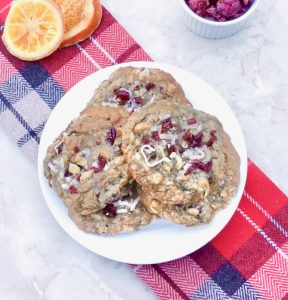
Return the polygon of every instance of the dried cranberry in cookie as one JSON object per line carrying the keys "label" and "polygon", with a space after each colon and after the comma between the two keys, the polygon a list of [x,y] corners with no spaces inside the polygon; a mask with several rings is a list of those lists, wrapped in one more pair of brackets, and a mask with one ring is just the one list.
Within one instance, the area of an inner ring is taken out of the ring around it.
{"label": "dried cranberry in cookie", "polygon": [[158,69],[125,67],[119,69],[112,74],[109,79],[103,82],[96,91],[93,99],[89,102],[88,106],[95,106],[99,105],[105,107],[121,107],[127,110],[131,113],[138,110],[146,104],[161,100],[168,100],[176,102],[179,101],[183,103],[187,103],[187,101],[184,97],[184,93],[181,87],[170,74],[167,73]]}
{"label": "dried cranberry in cookie", "polygon": [[107,217],[111,218],[115,218],[117,214],[117,210],[113,203],[108,203],[110,204],[107,204],[103,210],[103,215],[105,215]]}
{"label": "dried cranberry in cookie", "polygon": [[[107,132],[106,139],[107,140],[109,141],[111,145],[113,145],[117,135],[116,129],[114,127],[110,127],[112,128],[109,128]],[[98,142],[99,144],[99,141]]]}
{"label": "dried cranberry in cookie", "polygon": [[[133,114],[124,127],[122,149],[127,158],[130,170],[133,176],[150,198],[157,199],[162,205],[181,204],[197,204],[205,199],[216,189],[223,188],[223,182],[229,187],[230,195],[235,192],[238,184],[239,161],[238,156],[224,131],[220,122],[214,117],[203,112],[195,110],[190,105],[181,105],[176,103],[160,101],[143,107],[140,111]],[[231,171],[231,176],[227,177],[228,160],[235,162]]]}

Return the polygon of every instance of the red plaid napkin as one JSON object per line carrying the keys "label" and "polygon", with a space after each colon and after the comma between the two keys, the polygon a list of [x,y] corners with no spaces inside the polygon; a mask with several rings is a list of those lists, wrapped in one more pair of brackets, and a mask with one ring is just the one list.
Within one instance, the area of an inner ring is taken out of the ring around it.
{"label": "red plaid napkin", "polygon": [[[131,266],[135,271],[153,290],[162,299],[284,299],[288,299],[288,202],[286,197],[253,163],[249,161],[248,180],[240,205],[232,219],[222,232],[211,242],[196,252],[185,257],[172,262],[155,265],[143,265]],[[12,57],[0,41],[0,124],[17,144],[31,159],[35,159],[42,130],[51,111],[67,90],[80,80],[93,72],[110,65],[128,61],[143,60],[150,60],[150,58],[109,13],[105,8],[103,18],[100,28],[86,41],[75,46],[59,50],[48,58],[38,62],[27,63]],[[0,7],[0,27],[2,31],[11,0],[1,0]]]}

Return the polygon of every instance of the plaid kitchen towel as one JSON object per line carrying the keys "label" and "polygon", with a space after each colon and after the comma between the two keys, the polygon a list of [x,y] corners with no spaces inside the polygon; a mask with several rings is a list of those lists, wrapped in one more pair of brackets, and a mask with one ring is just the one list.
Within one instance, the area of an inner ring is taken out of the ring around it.
{"label": "plaid kitchen towel", "polygon": [[171,262],[154,265],[144,265],[132,266],[136,272],[153,290],[161,299],[237,299],[241,300],[252,299],[288,299],[288,204],[287,197],[249,160],[247,183],[240,204],[231,220],[221,233],[209,243],[197,251],[183,258]]}
{"label": "plaid kitchen towel", "polygon": [[[150,286],[160,299],[288,299],[288,202],[286,197],[253,163],[249,162],[247,185],[239,207],[230,222],[220,234],[208,244],[194,253],[183,258],[167,263],[155,265],[136,265],[131,266],[144,282]],[[89,39],[77,45],[56,51],[52,56],[38,62],[23,62],[11,56],[0,41],[0,125],[11,137],[30,159],[35,160],[41,133],[51,111],[64,94],[68,90],[81,79],[100,69],[118,63],[139,60],[150,60],[150,58],[109,13],[105,8],[101,25]],[[1,0],[0,7],[0,27],[2,31],[11,0]]]}

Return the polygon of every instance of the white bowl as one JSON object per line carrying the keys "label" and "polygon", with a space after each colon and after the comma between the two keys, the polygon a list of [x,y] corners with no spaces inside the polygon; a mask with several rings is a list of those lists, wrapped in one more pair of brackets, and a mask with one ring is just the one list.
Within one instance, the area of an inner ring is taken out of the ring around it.
{"label": "white bowl", "polygon": [[219,39],[228,37],[236,33],[242,29],[247,23],[251,18],[256,9],[259,4],[260,0],[254,0],[252,5],[247,12],[238,18],[233,20],[224,22],[220,22],[209,20],[199,16],[190,9],[187,4],[185,0],[178,0],[182,9],[182,17],[188,28],[196,34],[202,37],[212,39]]}

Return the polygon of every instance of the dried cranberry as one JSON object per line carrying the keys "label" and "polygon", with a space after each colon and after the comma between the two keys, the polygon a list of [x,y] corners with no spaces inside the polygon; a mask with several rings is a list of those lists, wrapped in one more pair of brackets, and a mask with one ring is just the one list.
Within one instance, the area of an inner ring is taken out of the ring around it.
{"label": "dried cranberry", "polygon": [[142,97],[138,96],[137,95],[134,99],[135,103],[139,105],[142,105],[143,104],[143,100]]}
{"label": "dried cranberry", "polygon": [[171,146],[167,146],[167,151],[169,155],[172,153],[177,151],[177,147],[174,145],[169,145]]}
{"label": "dried cranberry", "polygon": [[77,146],[76,145],[73,149],[74,153],[79,153],[80,152],[80,148]]}
{"label": "dried cranberry", "polygon": [[191,173],[193,171],[197,169],[201,170],[207,173],[211,171],[212,167],[212,161],[210,161],[206,163],[203,162],[198,160],[194,160],[189,168],[186,170],[185,175],[187,175]]}
{"label": "dried cranberry", "polygon": [[136,85],[134,88],[135,91],[140,90],[141,86],[140,85]]}
{"label": "dried cranberry", "polygon": [[107,162],[105,157],[101,156],[98,156],[98,165],[101,171],[102,170],[103,170]]}
{"label": "dried cranberry", "polygon": [[213,20],[217,21],[222,22],[226,21],[226,19],[220,15],[217,11],[217,10],[216,6],[211,6],[207,8],[205,12],[206,12],[208,19],[210,16]]}
{"label": "dried cranberry", "polygon": [[72,194],[74,194],[78,192],[75,186],[73,185],[72,184],[69,188],[69,192]]}
{"label": "dried cranberry", "polygon": [[113,126],[108,132],[106,138],[110,143],[112,145],[113,145],[116,138],[117,132],[116,134],[116,130]]}
{"label": "dried cranberry", "polygon": [[99,168],[92,166],[88,168],[88,170],[92,170],[95,174],[100,172],[102,170],[98,167]]}
{"label": "dried cranberry", "polygon": [[146,89],[149,93],[150,90],[155,88],[155,84],[153,83],[147,83],[146,85]]}
{"label": "dried cranberry", "polygon": [[73,175],[71,172],[70,173],[68,169],[66,169],[64,173],[64,177],[68,177]]}
{"label": "dried cranberry", "polygon": [[161,133],[165,133],[169,131],[169,129],[173,128],[173,126],[171,118],[168,118],[164,120],[163,119],[162,124]]}
{"label": "dried cranberry", "polygon": [[211,130],[210,133],[210,138],[208,142],[206,142],[207,147],[211,147],[217,138],[216,133],[216,131],[215,130]]}
{"label": "dried cranberry", "polygon": [[209,0],[188,0],[188,4],[191,9],[197,14],[201,16],[203,16],[205,10],[209,5]]}
{"label": "dried cranberry", "polygon": [[159,136],[158,131],[154,131],[151,133],[151,137],[154,141],[159,142],[160,141],[160,137]]}
{"label": "dried cranberry", "polygon": [[241,6],[240,0],[218,0],[216,6],[217,11],[222,17],[227,18],[229,19],[234,17],[241,12],[242,7]]}
{"label": "dried cranberry", "polygon": [[205,172],[207,172],[211,171],[212,167],[212,161],[207,162],[206,164],[203,162],[197,160],[197,161],[194,162],[195,165],[195,163],[197,164],[197,168]]}
{"label": "dried cranberry", "polygon": [[197,169],[197,167],[193,164],[189,166],[184,175],[188,175],[192,173],[193,171]]}
{"label": "dried cranberry", "polygon": [[105,208],[103,210],[103,214],[107,217],[111,218],[115,218],[117,215],[117,210],[115,206],[111,203],[109,204],[107,204]]}
{"label": "dried cranberry", "polygon": [[119,103],[120,105],[124,105],[129,101],[130,97],[130,96],[129,92],[123,89],[119,88],[120,89],[116,89],[115,88],[114,93],[116,97],[116,100],[120,102]]}
{"label": "dried cranberry", "polygon": [[149,135],[145,134],[147,135],[143,135],[142,139],[142,143],[145,144],[149,144],[150,143],[150,139]]}
{"label": "dried cranberry", "polygon": [[195,118],[191,118],[187,120],[187,124],[189,125],[193,125],[197,123],[197,120]]}
{"label": "dried cranberry", "polygon": [[199,143],[197,143],[194,139],[191,144],[191,145],[193,148],[200,147]]}
{"label": "dried cranberry", "polygon": [[207,19],[213,19],[211,20],[222,22],[237,18],[244,14],[250,7],[254,0],[186,0],[189,7],[198,15]]}
{"label": "dried cranberry", "polygon": [[179,144],[178,148],[178,152],[182,155],[185,151],[185,149],[181,146]]}
{"label": "dried cranberry", "polygon": [[188,142],[191,143],[193,142],[193,135],[188,132],[185,132],[183,136],[182,137],[183,140]]}
{"label": "dried cranberry", "polygon": [[199,132],[195,135],[191,144],[191,145],[193,148],[197,147],[201,147],[202,145],[203,132],[201,131]]}

